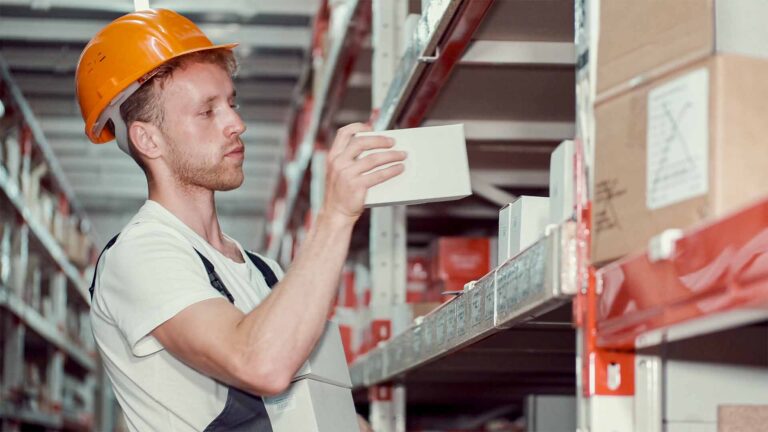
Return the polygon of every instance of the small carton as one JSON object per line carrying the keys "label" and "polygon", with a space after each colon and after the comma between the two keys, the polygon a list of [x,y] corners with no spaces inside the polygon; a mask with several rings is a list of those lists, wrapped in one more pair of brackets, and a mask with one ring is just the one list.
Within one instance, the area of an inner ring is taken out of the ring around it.
{"label": "small carton", "polygon": [[360,432],[357,420],[351,389],[305,378],[291,384],[286,392],[277,396],[264,398],[265,406],[274,432]]}
{"label": "small carton", "polygon": [[561,143],[552,154],[550,162],[549,199],[549,223],[558,225],[570,219],[574,219],[575,209],[575,150],[574,141],[568,140]]}
{"label": "small carton", "polygon": [[499,263],[505,262],[533,244],[544,236],[549,217],[549,197],[520,196],[517,200],[501,209],[499,215],[499,230],[498,255]]}
{"label": "small carton", "polygon": [[294,381],[307,378],[332,384],[341,387],[351,388],[352,386],[344,350],[338,324],[333,322],[327,322],[325,330],[308,359],[294,377]]}
{"label": "small carton", "polygon": [[[405,151],[408,157],[404,162],[405,169],[402,174],[368,190],[365,202],[366,207],[373,207],[393,205],[406,205],[455,200],[470,196],[472,192],[463,124],[416,128],[386,131],[361,133],[356,136],[385,136],[394,138],[395,144],[392,150]],[[364,157],[380,150],[363,152],[360,157]]]}

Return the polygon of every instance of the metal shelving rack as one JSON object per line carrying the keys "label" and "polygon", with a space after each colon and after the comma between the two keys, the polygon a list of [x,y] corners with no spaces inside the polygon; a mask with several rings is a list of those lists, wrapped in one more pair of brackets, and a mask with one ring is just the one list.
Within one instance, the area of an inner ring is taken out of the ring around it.
{"label": "metal shelving rack", "polygon": [[[654,243],[653,248],[596,270],[588,263],[591,215],[589,193],[594,127],[592,114],[595,43],[595,1],[435,0],[422,3],[416,33],[403,41],[397,29],[416,2],[356,1],[356,14],[369,7],[372,17],[353,15],[346,26],[371,22],[372,48],[371,110],[352,112],[344,103],[313,100],[312,122],[330,127],[371,118],[375,130],[455,123],[465,124],[475,198],[453,205],[375,209],[362,223],[369,248],[373,289],[370,309],[375,322],[392,332],[391,311],[405,303],[404,271],[406,242],[449,219],[461,227],[495,225],[496,211],[485,212],[477,199],[500,206],[512,200],[516,189],[534,189],[546,186],[546,161],[556,142],[576,136],[577,209],[572,221],[550,229],[547,237],[466,288],[463,293],[389,338],[378,339],[378,345],[350,366],[359,401],[368,401],[375,430],[399,431],[423,425],[406,422],[406,412],[422,417],[435,405],[465,415],[460,419],[431,418],[433,427],[474,430],[479,424],[465,419],[519,411],[522,399],[528,394],[570,394],[576,397],[578,431],[715,431],[719,404],[768,404],[768,334],[768,292],[765,287],[764,232],[768,202],[762,202],[733,215],[684,232],[681,237]],[[291,191],[275,218],[270,251],[276,257],[284,245],[278,237],[302,220],[304,189],[323,175],[308,163],[330,140],[329,131],[312,128],[299,153],[304,162],[300,176],[287,175],[282,189]],[[466,226],[461,219],[469,213],[476,218]],[[353,76],[360,63],[343,68]]]}
{"label": "metal shelving rack", "polygon": [[[371,95],[367,109],[349,98],[329,103],[314,99],[309,124],[295,161],[286,163],[284,183],[277,191],[271,233],[270,256],[279,257],[286,244],[279,237],[302,220],[308,194],[300,191],[323,177],[321,170],[295,170],[295,166],[304,167],[330,143],[329,130],[319,130],[314,125],[338,126],[354,121],[371,121],[375,130],[455,123],[465,123],[475,197],[461,203],[422,207],[373,209],[363,220],[356,236],[370,251],[373,288],[371,306],[374,321],[391,327],[391,311],[405,304],[405,258],[408,239],[431,235],[424,221],[443,216],[464,218],[463,227],[496,227],[499,207],[514,200],[515,194],[547,189],[549,154],[560,141],[574,137],[574,84],[573,3],[568,1],[534,2],[493,0],[377,1],[358,1],[344,37],[331,49],[330,64],[335,64],[335,48],[352,40],[358,41],[351,55],[359,60],[342,69],[353,77],[368,59],[364,39],[352,37],[350,31],[371,22]],[[407,409],[412,415],[435,406],[478,417],[500,407],[511,413],[521,413],[523,400],[528,394],[574,394],[576,389],[574,365],[575,335],[572,325],[571,300],[577,291],[580,263],[578,250],[586,245],[578,221],[551,228],[547,237],[484,277],[460,295],[358,359],[351,366],[352,379],[358,391],[358,401],[369,404],[371,422],[377,431],[405,430]],[[403,36],[401,26],[407,14],[421,11],[415,34]],[[322,95],[335,70],[331,66],[320,87]]]}
{"label": "metal shelving rack", "polygon": [[[0,422],[3,430],[13,431],[30,427],[42,427],[48,430],[93,430],[95,422],[94,403],[98,365],[93,345],[69,335],[68,309],[79,315],[86,313],[91,301],[87,292],[86,263],[75,264],[51,230],[34,211],[17,178],[11,176],[6,167],[0,165],[0,207],[11,212],[5,215],[5,235],[17,239],[18,245],[3,253],[17,253],[29,259],[34,258],[41,278],[37,283],[50,301],[52,312],[36,308],[27,301],[30,279],[25,276],[25,285],[14,288],[0,281],[0,312],[2,352],[2,379],[0,383]],[[0,57],[0,83],[5,109],[5,127],[20,130],[19,146],[27,146],[21,157],[29,157],[30,150],[35,159],[46,164],[49,173],[44,176],[47,189],[55,192],[61,214],[76,217],[78,229],[87,234],[91,224],[76,199],[34,115],[10,73],[5,61]],[[39,376],[40,386],[35,389],[26,388],[27,372],[34,369]],[[10,255],[3,263],[4,273],[21,271]],[[80,405],[73,405],[65,399],[71,390],[79,392],[83,398]]]}

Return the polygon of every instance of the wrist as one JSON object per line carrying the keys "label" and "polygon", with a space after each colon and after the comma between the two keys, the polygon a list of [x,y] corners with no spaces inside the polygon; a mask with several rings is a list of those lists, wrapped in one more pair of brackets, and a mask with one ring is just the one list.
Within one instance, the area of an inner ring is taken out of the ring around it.
{"label": "wrist", "polygon": [[339,230],[352,229],[358,218],[354,216],[348,215],[337,211],[333,211],[326,208],[321,208],[317,215],[316,224],[318,228],[323,227]]}

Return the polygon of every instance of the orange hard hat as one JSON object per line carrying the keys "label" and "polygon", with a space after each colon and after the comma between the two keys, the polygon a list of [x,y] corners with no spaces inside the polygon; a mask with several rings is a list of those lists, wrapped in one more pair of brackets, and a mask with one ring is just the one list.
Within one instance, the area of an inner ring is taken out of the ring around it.
{"label": "orange hard hat", "polygon": [[[122,16],[106,26],[89,41],[79,59],[76,72],[76,93],[82,116],[85,122],[85,133],[93,143],[105,143],[115,138],[114,134],[105,127],[107,120],[122,123],[119,113],[119,105],[143,83],[148,80],[155,69],[171,59],[194,52],[221,48],[233,49],[237,44],[214,45],[197,26],[188,19],[173,11],[165,9],[139,11]],[[127,144],[118,139],[121,149],[127,152]]]}

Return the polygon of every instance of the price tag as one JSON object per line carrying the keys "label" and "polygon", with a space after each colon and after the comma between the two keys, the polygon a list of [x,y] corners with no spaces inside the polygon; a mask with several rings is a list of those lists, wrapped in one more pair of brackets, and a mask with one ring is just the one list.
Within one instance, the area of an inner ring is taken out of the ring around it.
{"label": "price tag", "polygon": [[477,326],[482,322],[482,318],[483,294],[487,287],[484,282],[483,285],[477,284],[471,292],[471,325],[473,328]]}
{"label": "price tag", "polygon": [[438,311],[437,316],[437,320],[435,332],[436,347],[439,349],[443,347],[446,341],[446,316],[445,309]]}
{"label": "price tag", "polygon": [[465,336],[466,332],[466,294],[459,297],[456,301],[457,305],[456,318],[456,331],[459,338]]}
{"label": "price tag", "polygon": [[413,360],[416,362],[420,360],[421,358],[422,343],[422,339],[423,325],[418,325],[413,330],[412,339],[411,343],[413,355]]}
{"label": "price tag", "polygon": [[446,308],[447,315],[446,332],[446,343],[450,345],[455,344],[456,332],[456,312],[457,300],[453,300],[455,301],[450,302]]}
{"label": "price tag", "polygon": [[486,321],[492,321],[494,316],[494,309],[495,283],[491,282],[490,284],[486,286],[485,293],[485,302],[484,317]]}
{"label": "price tag", "polygon": [[423,349],[425,357],[431,355],[434,350],[434,318],[432,317],[428,319],[425,319],[422,324],[423,328],[422,334],[423,342]]}

